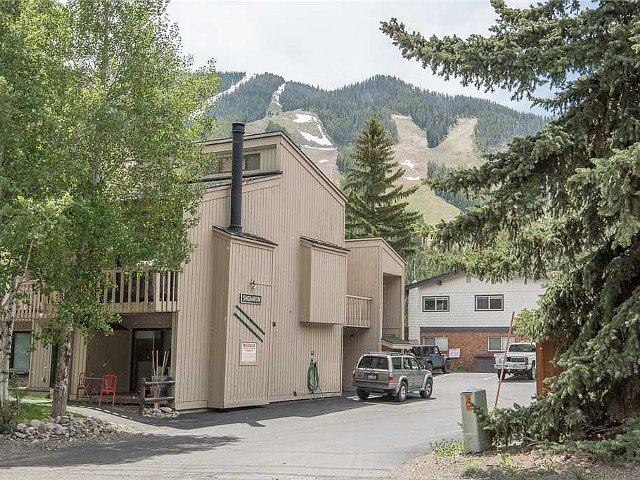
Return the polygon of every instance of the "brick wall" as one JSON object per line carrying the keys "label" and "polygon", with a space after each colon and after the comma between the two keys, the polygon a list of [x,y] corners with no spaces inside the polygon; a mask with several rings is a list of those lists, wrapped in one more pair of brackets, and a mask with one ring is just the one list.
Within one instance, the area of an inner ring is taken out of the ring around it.
{"label": "brick wall", "polygon": [[[476,356],[492,356],[499,352],[488,351],[488,337],[506,337],[507,333],[492,331],[480,331],[476,330],[470,331],[445,331],[439,330],[429,331],[424,328],[421,334],[420,343],[423,343],[422,337],[447,337],[449,349],[456,348],[460,348],[460,358],[451,360],[452,364],[452,370],[459,365],[463,365],[466,370],[471,371],[475,371]],[[516,337],[514,341],[525,341],[520,337]],[[442,353],[448,354],[447,351]]]}

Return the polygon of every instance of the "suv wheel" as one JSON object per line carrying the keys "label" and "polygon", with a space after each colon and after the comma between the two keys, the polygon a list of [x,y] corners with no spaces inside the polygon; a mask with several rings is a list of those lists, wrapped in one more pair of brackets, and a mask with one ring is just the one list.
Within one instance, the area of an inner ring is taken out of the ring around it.
{"label": "suv wheel", "polygon": [[527,373],[527,378],[530,380],[534,380],[536,377],[536,365],[534,360],[531,367]]}
{"label": "suv wheel", "polygon": [[358,389],[357,392],[358,397],[362,400],[367,400],[370,394],[368,391]]}
{"label": "suv wheel", "polygon": [[408,388],[407,384],[404,380],[400,385],[398,392],[393,399],[397,402],[403,402],[407,399]]}
{"label": "suv wheel", "polygon": [[422,398],[426,399],[431,397],[433,388],[433,383],[431,379],[427,379],[424,389],[420,391],[420,394]]}
{"label": "suv wheel", "polygon": [[451,365],[449,361],[445,361],[443,368],[442,367],[442,372],[445,374],[449,373],[451,368]]}

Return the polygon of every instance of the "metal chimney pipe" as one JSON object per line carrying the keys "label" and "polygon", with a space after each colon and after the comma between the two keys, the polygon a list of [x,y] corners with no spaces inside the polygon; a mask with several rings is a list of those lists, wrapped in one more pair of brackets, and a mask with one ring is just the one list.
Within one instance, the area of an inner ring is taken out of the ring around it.
{"label": "metal chimney pipe", "polygon": [[231,193],[230,222],[229,229],[234,232],[238,233],[242,233],[242,187],[243,165],[244,161],[243,156],[243,147],[245,127],[244,123],[237,122],[232,124],[232,174]]}

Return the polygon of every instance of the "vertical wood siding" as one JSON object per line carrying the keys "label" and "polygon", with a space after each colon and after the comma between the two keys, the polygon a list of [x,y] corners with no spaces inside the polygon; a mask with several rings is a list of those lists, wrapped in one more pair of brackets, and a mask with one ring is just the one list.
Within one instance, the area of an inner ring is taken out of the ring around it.
{"label": "vertical wood siding", "polygon": [[[269,350],[270,354],[269,400],[284,400],[308,395],[306,388],[306,374],[312,349],[318,362],[322,390],[328,394],[341,392],[342,326],[332,324],[305,324],[300,322],[300,266],[303,249],[299,237],[306,236],[344,247],[344,200],[329,183],[288,141],[274,137],[271,142],[280,142],[274,151],[278,151],[281,176],[268,179],[245,181],[243,192],[243,225],[246,232],[266,238],[278,244],[273,253],[272,321],[277,325],[271,328]],[[191,231],[191,241],[197,245],[184,269],[179,288],[180,307],[176,343],[176,392],[178,408],[200,408],[219,403],[220,399],[215,387],[220,380],[215,365],[225,364],[222,357],[236,354],[219,348],[224,326],[233,324],[232,320],[214,312],[214,301],[225,303],[219,296],[232,289],[223,278],[232,267],[214,253],[219,247],[212,227],[229,225],[229,187],[216,189],[205,195],[199,209],[200,223]],[[324,283],[335,282],[339,275],[332,271]],[[254,147],[248,138],[245,144],[247,151]],[[344,316],[344,304],[331,307],[342,311]],[[229,305],[235,305],[235,298],[229,298]],[[343,293],[337,303],[345,302]],[[239,348],[235,343],[229,348]]]}
{"label": "vertical wood siding", "polygon": [[[30,367],[29,388],[36,390],[47,390],[50,388],[52,351],[51,346],[45,346],[40,342],[32,343]],[[41,322],[34,322],[34,331],[36,332],[41,326]]]}
{"label": "vertical wood siding", "polygon": [[[273,298],[272,293],[273,249],[244,243],[234,239],[231,244],[230,267],[229,273],[230,283],[229,295],[230,299],[229,305],[226,344],[225,383],[224,407],[251,405],[268,403],[268,391],[270,364],[271,312]],[[240,365],[240,342],[257,342],[257,365]],[[258,305],[240,304],[239,300],[241,293],[254,293],[262,295],[262,303]],[[262,333],[237,310],[237,305],[266,333]],[[262,340],[262,342],[244,325],[233,316],[236,312]],[[251,281],[255,281],[255,290],[251,290]]]}

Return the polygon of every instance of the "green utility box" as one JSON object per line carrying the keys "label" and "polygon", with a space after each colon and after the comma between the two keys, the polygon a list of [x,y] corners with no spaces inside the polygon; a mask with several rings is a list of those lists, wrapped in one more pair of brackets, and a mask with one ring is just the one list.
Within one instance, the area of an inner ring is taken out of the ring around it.
{"label": "green utility box", "polygon": [[472,405],[477,406],[487,413],[487,407],[486,390],[482,389],[473,389],[461,392],[461,404],[463,435],[463,444],[465,453],[476,453],[485,451],[488,447],[488,439],[487,432],[482,429]]}

